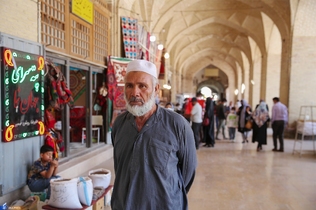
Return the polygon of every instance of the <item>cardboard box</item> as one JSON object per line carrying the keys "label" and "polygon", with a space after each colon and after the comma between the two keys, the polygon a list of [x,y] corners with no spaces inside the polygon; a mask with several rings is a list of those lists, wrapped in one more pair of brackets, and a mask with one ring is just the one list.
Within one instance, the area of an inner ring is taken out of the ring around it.
{"label": "cardboard box", "polygon": [[104,206],[104,197],[100,198],[93,206],[93,210],[104,210],[105,209]]}

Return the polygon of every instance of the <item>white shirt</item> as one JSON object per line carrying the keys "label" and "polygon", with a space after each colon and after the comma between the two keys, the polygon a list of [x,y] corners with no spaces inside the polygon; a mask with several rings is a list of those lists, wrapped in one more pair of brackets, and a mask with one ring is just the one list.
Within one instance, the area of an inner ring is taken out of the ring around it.
{"label": "white shirt", "polygon": [[191,115],[193,116],[191,116],[192,122],[197,123],[202,123],[202,109],[201,105],[197,102],[193,107],[191,111]]}
{"label": "white shirt", "polygon": [[281,120],[285,121],[286,124],[288,121],[288,110],[286,106],[280,102],[278,102],[274,104],[272,108],[272,116],[271,123],[272,123],[277,120]]}
{"label": "white shirt", "polygon": [[234,128],[238,127],[238,117],[237,115],[233,113],[229,113],[227,117],[226,122],[227,127],[231,127]]}

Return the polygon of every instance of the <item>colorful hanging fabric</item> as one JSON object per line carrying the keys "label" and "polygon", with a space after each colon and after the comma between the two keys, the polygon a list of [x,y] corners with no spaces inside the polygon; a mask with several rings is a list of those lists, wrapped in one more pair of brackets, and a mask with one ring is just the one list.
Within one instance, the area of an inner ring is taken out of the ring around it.
{"label": "colorful hanging fabric", "polygon": [[64,104],[68,104],[70,106],[73,101],[72,94],[72,93],[68,87],[66,81],[66,79],[59,68],[59,67],[48,61],[45,61],[47,72],[46,77],[46,81],[47,99],[50,106],[58,110],[60,110],[64,108]]}
{"label": "colorful hanging fabric", "polygon": [[107,78],[108,94],[108,98],[112,101],[114,100],[115,92],[117,87],[117,83],[116,82],[114,68],[111,61],[111,56],[108,56],[107,59]]}
{"label": "colorful hanging fabric", "polygon": [[128,58],[135,59],[139,56],[137,56],[138,52],[138,28],[137,30],[138,21],[139,20],[128,17],[121,17],[122,30],[124,47],[125,57]]}
{"label": "colorful hanging fabric", "polygon": [[107,78],[108,92],[108,98],[111,99],[113,105],[113,109],[111,123],[112,124],[116,118],[121,112],[125,111],[125,108],[126,104],[124,98],[124,78],[126,74],[126,69],[127,65],[131,60],[132,59],[125,58],[121,58],[110,56],[109,55],[108,60]]}

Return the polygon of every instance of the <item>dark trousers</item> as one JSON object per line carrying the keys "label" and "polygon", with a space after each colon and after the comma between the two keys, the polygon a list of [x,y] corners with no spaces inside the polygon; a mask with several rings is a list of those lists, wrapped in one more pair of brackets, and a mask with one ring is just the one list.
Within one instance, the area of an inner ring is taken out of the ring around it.
{"label": "dark trousers", "polygon": [[273,133],[273,138],[274,148],[277,149],[277,138],[279,138],[280,148],[282,151],[284,148],[284,134],[285,122],[282,120],[276,120],[278,121],[274,121],[272,125]]}
{"label": "dark trousers", "polygon": [[230,127],[228,128],[229,132],[229,136],[230,140],[234,140],[235,138],[236,128],[234,127]]}
{"label": "dark trousers", "polygon": [[47,199],[51,198],[50,197],[51,191],[50,185],[50,181],[53,179],[61,178],[61,177],[57,175],[58,176],[53,176],[50,178],[40,179],[36,179],[38,180],[31,179],[27,181],[28,186],[31,192],[42,192],[46,189],[48,189],[47,192]]}
{"label": "dark trousers", "polygon": [[195,142],[196,148],[197,149],[199,149],[200,138],[200,134],[202,123],[196,123],[192,122],[192,128],[194,135]]}
{"label": "dark trousers", "polygon": [[225,119],[219,119],[219,125],[216,132],[216,139],[217,139],[220,132],[220,129],[222,129],[222,134],[224,139],[225,138],[226,140],[225,131]]}

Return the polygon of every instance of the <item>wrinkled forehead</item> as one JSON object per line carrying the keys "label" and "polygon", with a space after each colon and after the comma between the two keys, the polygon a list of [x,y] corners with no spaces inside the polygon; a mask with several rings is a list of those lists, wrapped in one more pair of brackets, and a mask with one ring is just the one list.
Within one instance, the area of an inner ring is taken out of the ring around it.
{"label": "wrinkled forehead", "polygon": [[151,85],[153,84],[153,76],[144,72],[140,71],[131,71],[133,72],[129,72],[125,77],[125,83],[141,83]]}

